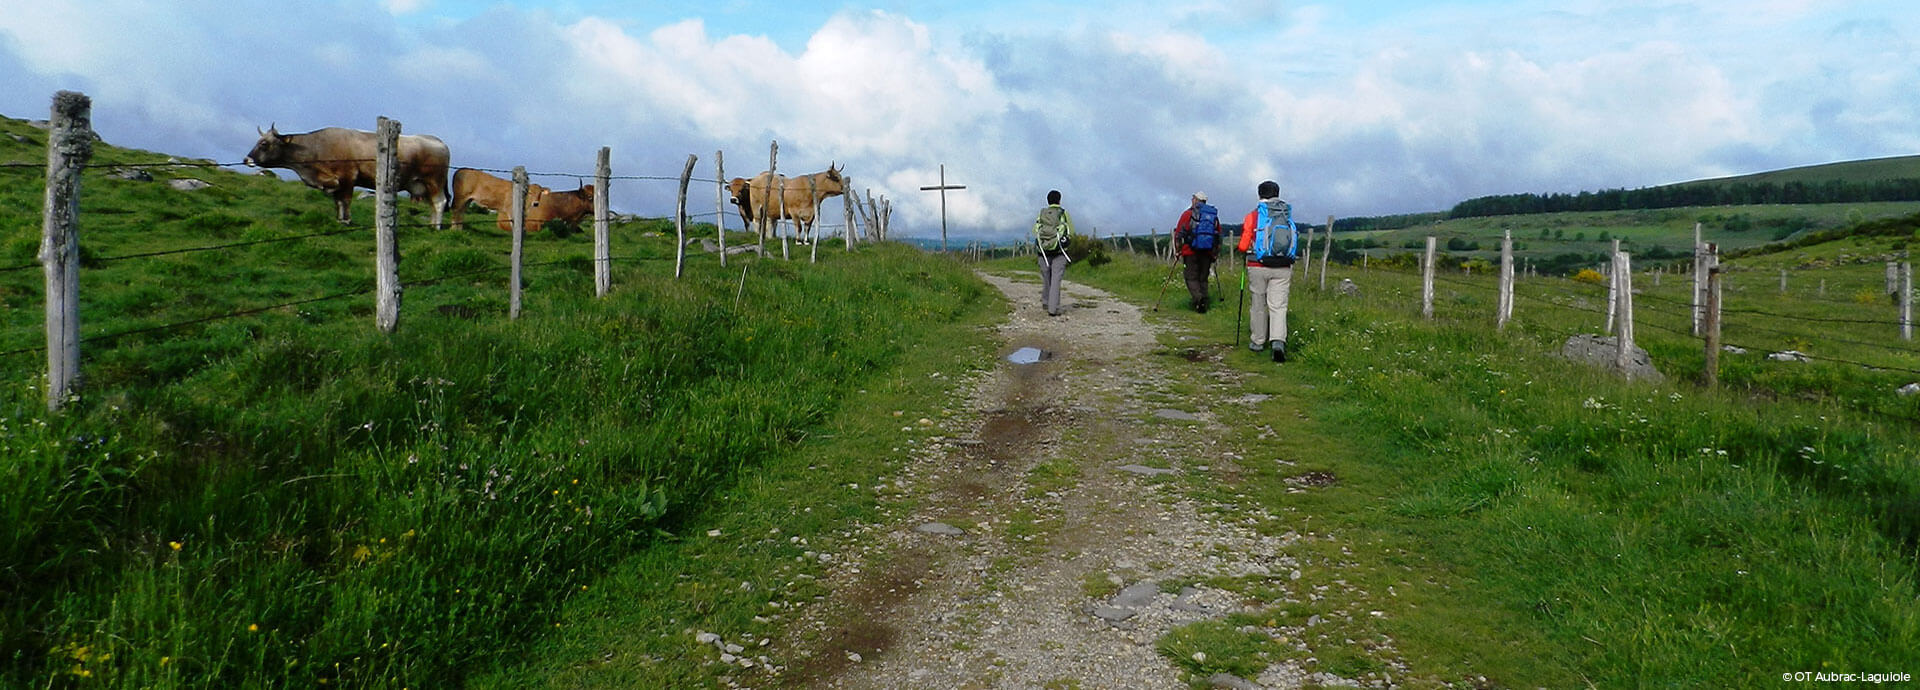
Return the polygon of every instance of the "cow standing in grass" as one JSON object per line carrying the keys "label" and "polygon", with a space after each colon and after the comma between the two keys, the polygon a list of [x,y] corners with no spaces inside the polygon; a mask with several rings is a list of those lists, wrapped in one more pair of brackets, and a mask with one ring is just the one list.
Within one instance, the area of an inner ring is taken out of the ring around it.
{"label": "cow standing in grass", "polygon": [[[244,161],[248,165],[264,168],[282,168],[294,171],[306,185],[327,192],[335,201],[338,220],[343,224],[350,223],[350,205],[355,187],[376,188],[377,136],[372,132],[330,127],[301,134],[280,134],[274,126],[264,132]],[[428,135],[401,135],[398,139],[396,188],[407,191],[412,198],[430,203],[432,224],[439,229],[448,200],[449,149],[439,138]]]}
{"label": "cow standing in grass", "polygon": [[[735,204],[741,206],[743,219],[751,224],[757,221],[761,239],[769,239],[774,233],[773,223],[778,220],[794,220],[796,240],[802,243],[810,241],[820,201],[845,193],[846,181],[840,169],[831,165],[827,171],[796,177],[776,176],[766,171],[735,187]],[[781,190],[778,195],[768,193],[775,189]]]}

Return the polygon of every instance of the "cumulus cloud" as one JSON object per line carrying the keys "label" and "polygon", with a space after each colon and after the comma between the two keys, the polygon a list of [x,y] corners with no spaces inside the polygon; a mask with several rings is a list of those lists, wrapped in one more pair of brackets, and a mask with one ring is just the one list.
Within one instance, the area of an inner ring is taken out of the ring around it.
{"label": "cumulus cloud", "polygon": [[[939,232],[939,196],[917,189],[935,182],[944,163],[949,182],[968,186],[947,196],[949,225],[960,235],[1020,233],[1048,189],[1061,189],[1080,224],[1115,233],[1167,229],[1191,192],[1202,189],[1233,214],[1261,179],[1276,179],[1309,217],[1437,210],[1472,195],[1634,186],[1839,159],[1912,153],[1920,144],[1920,116],[1909,104],[1920,80],[1912,42],[1917,20],[1894,3],[1866,2],[1840,11],[1812,2],[1569,3],[1542,11],[1527,3],[1429,6],[1384,20],[1350,6],[1216,0],[1173,7],[1142,2],[1038,27],[1023,14],[946,24],[902,12],[848,10],[821,15],[804,40],[790,41],[712,24],[740,13],[654,22],[498,6],[455,19],[424,0],[346,0],[325,4],[216,6],[102,0],[86,3],[30,3],[0,17],[1,113],[42,118],[51,88],[82,88],[95,98],[95,125],[113,142],[230,161],[270,122],[289,132],[339,125],[369,129],[382,114],[449,141],[457,165],[586,173],[599,146],[612,147],[616,175],[676,175],[690,152],[702,158],[695,176],[712,176],[712,152],[725,150],[728,177],[765,169],[768,140],[779,140],[782,171],[814,171],[839,162],[860,188],[891,198],[898,228],[922,237]],[[671,185],[645,180],[617,183],[610,196],[620,210],[663,214],[673,201]]]}

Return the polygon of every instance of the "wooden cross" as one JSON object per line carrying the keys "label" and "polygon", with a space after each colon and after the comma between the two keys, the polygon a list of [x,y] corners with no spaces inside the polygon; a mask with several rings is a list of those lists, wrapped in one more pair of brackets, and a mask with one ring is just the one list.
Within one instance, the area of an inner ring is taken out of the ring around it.
{"label": "wooden cross", "polygon": [[963,185],[948,185],[945,180],[944,173],[944,164],[940,164],[940,182],[938,186],[923,186],[918,189],[922,191],[939,191],[941,196],[941,205],[942,253],[947,251],[946,197],[946,190],[962,190],[967,188]]}

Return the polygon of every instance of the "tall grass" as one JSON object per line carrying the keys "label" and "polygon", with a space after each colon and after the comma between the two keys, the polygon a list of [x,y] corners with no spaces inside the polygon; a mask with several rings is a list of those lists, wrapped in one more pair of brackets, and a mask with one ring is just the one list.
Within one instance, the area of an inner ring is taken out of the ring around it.
{"label": "tall grass", "polygon": [[[585,237],[531,237],[527,302],[522,319],[505,320],[502,272],[429,280],[501,265],[505,236],[487,231],[408,231],[401,278],[410,282],[399,332],[382,336],[369,324],[367,299],[344,299],[89,343],[83,350],[83,395],[65,414],[45,414],[36,355],[0,359],[0,600],[0,685],[43,687],[447,686],[526,643],[587,580],[670,531],[715,492],[796,444],[846,397],[919,343],[919,327],[970,309],[986,293],[962,270],[898,246],[824,252],[821,265],[745,261],[722,273],[711,257],[695,257],[686,278],[671,279],[671,241],[645,222],[618,227],[616,292],[594,300]],[[163,324],[366,285],[365,239],[351,235],[105,264],[82,281],[88,334]],[[108,257],[163,246],[309,234],[334,227],[318,194],[284,182],[209,173],[229,194],[194,197],[133,182],[90,185],[83,206],[83,240]],[[31,346],[35,287],[17,274],[4,277],[9,345]],[[0,221],[13,254],[33,222],[8,205]]]}

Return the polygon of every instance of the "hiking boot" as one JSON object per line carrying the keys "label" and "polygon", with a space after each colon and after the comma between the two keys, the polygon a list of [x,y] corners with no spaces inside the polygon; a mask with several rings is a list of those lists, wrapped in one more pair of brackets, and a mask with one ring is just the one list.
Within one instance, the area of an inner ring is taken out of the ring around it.
{"label": "hiking boot", "polygon": [[1264,343],[1250,342],[1248,346],[1249,350],[1256,353],[1262,351],[1265,347]]}
{"label": "hiking boot", "polygon": [[1274,363],[1284,363],[1287,361],[1286,350],[1284,342],[1280,342],[1276,341],[1273,346],[1272,355]]}

